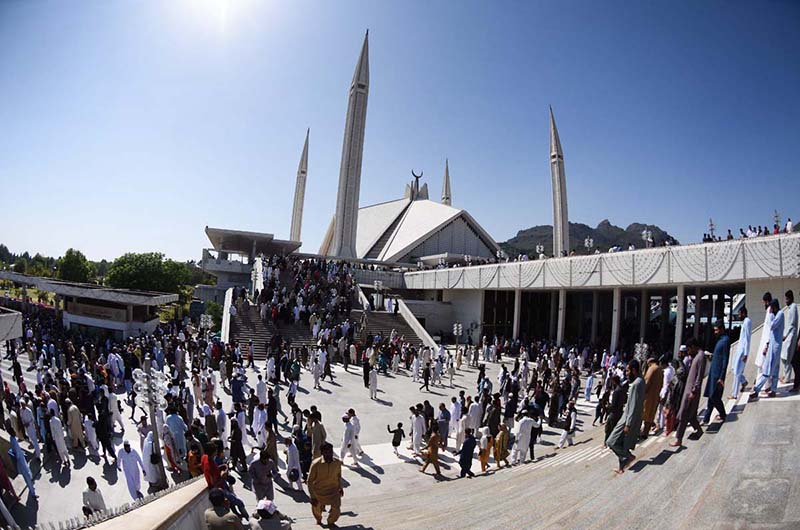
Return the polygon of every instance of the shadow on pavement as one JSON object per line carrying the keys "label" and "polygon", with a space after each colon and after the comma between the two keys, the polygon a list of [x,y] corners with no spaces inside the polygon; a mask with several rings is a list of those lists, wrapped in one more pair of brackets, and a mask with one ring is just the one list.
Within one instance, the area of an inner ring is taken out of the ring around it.
{"label": "shadow on pavement", "polygon": [[686,448],[682,446],[674,450],[670,450],[664,449],[658,454],[648,460],[640,460],[633,464],[628,470],[629,472],[638,473],[646,467],[650,465],[661,466],[672,456],[679,453]]}

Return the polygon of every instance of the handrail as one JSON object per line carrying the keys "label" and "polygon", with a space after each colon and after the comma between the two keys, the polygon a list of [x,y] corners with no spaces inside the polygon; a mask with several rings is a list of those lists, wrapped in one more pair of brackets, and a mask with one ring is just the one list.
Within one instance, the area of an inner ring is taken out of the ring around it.
{"label": "handrail", "polygon": [[438,348],[438,344],[436,342],[427,331],[420,323],[402,298],[397,298],[394,302],[398,304],[399,309],[398,311],[409,326],[422,341],[424,345],[433,348]]}
{"label": "handrail", "polygon": [[221,341],[226,344],[229,342],[230,332],[230,309],[233,302],[233,287],[226,289],[222,316],[221,331]]}
{"label": "handrail", "polygon": [[369,311],[369,301],[359,284],[356,283],[355,285],[359,303],[364,311]]}

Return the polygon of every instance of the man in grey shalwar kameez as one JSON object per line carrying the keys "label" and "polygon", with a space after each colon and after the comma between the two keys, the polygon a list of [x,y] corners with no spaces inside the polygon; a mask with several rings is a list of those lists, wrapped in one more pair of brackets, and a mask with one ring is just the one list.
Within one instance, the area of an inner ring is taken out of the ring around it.
{"label": "man in grey shalwar kameez", "polygon": [[642,422],[644,403],[644,382],[641,376],[641,370],[638,361],[633,358],[626,367],[626,374],[630,383],[627,401],[622,416],[607,439],[606,444],[617,456],[619,460],[619,469],[614,471],[618,474],[623,474],[625,468],[635,458],[630,452],[635,446],[638,439]]}

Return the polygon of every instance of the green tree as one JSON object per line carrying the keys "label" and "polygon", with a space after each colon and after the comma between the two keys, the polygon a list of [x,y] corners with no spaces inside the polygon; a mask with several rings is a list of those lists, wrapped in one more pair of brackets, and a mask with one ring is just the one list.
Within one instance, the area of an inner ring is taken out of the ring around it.
{"label": "green tree", "polygon": [[120,288],[178,293],[181,287],[188,282],[190,275],[185,264],[165,259],[162,253],[128,253],[116,259],[110,266],[106,278],[107,284],[115,288]]}
{"label": "green tree", "polygon": [[213,326],[212,331],[217,331],[220,329],[222,320],[223,306],[220,304],[212,301],[208,301],[206,305],[206,313],[212,317],[213,321]]}
{"label": "green tree", "polygon": [[27,270],[28,263],[26,259],[22,258],[17,258],[13,266],[13,271],[17,273],[26,274]]}
{"label": "green tree", "polygon": [[88,282],[92,275],[92,269],[91,265],[83,253],[70,247],[63,257],[59,258],[57,266],[58,268],[59,277],[64,280],[78,282]]}

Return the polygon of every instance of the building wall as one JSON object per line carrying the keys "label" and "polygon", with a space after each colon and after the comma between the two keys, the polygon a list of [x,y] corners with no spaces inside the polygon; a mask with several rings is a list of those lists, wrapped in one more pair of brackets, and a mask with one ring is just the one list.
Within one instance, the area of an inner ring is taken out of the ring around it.
{"label": "building wall", "polygon": [[112,320],[101,319],[72,314],[67,311],[63,311],[63,324],[65,328],[69,328],[72,324],[89,326],[109,330],[118,331],[122,332],[123,337],[138,336],[140,332],[150,334],[154,332],[159,322],[158,317],[147,322],[120,322]]}
{"label": "building wall", "polygon": [[448,333],[452,331],[453,318],[452,313],[453,308],[452,304],[433,300],[405,300],[406,304],[417,319],[421,321],[424,319],[424,326],[428,333],[434,337],[440,335],[440,332]]}
{"label": "building wall", "polygon": [[450,303],[452,308],[451,316],[453,322],[457,321],[461,322],[464,330],[464,335],[463,339],[465,340],[469,329],[473,330],[471,333],[473,341],[477,342],[482,334],[481,323],[483,319],[483,301],[484,291],[478,290],[445,290],[443,293],[443,300]]}

